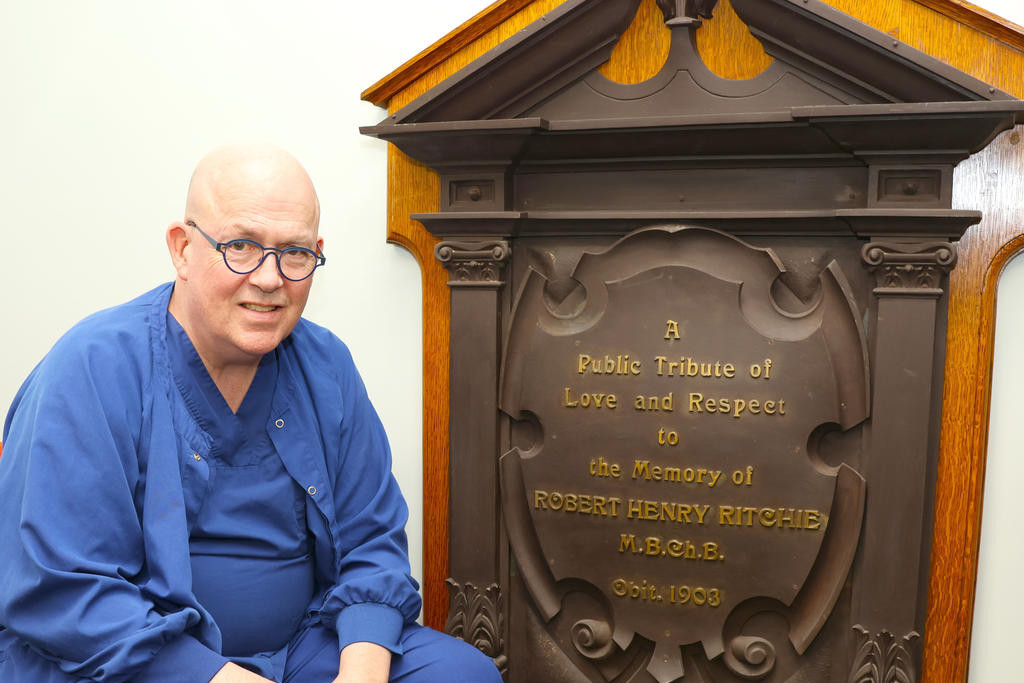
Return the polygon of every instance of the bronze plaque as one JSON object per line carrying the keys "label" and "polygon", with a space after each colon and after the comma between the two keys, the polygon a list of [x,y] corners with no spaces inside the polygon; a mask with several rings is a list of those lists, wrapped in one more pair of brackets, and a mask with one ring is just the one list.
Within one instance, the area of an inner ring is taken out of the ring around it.
{"label": "bronze plaque", "polygon": [[824,624],[843,586],[855,552],[863,515],[864,479],[849,466],[824,460],[817,448],[825,432],[850,429],[868,417],[868,381],[866,345],[858,311],[837,263],[825,265],[811,300],[801,301],[779,280],[784,267],[771,250],[756,248],[719,231],[675,225],[637,230],[600,253],[585,253],[569,280],[553,281],[530,269],[516,299],[502,374],[501,409],[512,418],[512,448],[501,461],[502,505],[517,566],[541,620],[552,621],[571,593],[588,606],[572,626],[572,647],[587,660],[600,661],[628,648],[637,636],[655,644],[646,670],[661,683],[686,677],[681,648],[696,645],[741,677],[761,677],[774,667],[774,646],[765,639],[740,633],[747,615],[771,603],[787,620],[789,641],[802,653]]}

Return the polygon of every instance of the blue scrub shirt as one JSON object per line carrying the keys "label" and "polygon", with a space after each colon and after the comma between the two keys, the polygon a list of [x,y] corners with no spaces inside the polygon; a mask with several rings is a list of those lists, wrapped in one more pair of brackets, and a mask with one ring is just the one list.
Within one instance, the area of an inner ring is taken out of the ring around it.
{"label": "blue scrub shirt", "polygon": [[237,414],[231,411],[181,325],[167,312],[168,355],[174,381],[191,415],[212,439],[208,457],[211,467],[210,490],[189,537],[193,590],[199,602],[210,612],[223,634],[222,655],[244,658],[262,652],[272,652],[282,648],[296,631],[314,594],[314,560],[306,520],[306,494],[288,474],[267,432],[278,371],[277,350],[265,354]]}
{"label": "blue scrub shirt", "polygon": [[[0,469],[0,682],[63,683],[85,679],[99,683],[172,683],[209,679],[225,664],[219,620],[193,594],[192,535],[212,498],[217,474],[211,436],[197,422],[173,379],[167,341],[167,308],[173,286],[169,284],[83,320],[58,341],[18,391],[4,426],[4,451]],[[345,345],[327,330],[302,319],[276,350],[277,379],[264,429],[290,477],[305,492],[306,516],[318,590],[308,606],[308,622],[337,633],[337,651],[354,641],[375,642],[401,656],[404,632],[421,607],[416,582],[410,577],[404,529],[408,511],[390,469],[391,459],[386,437]]]}

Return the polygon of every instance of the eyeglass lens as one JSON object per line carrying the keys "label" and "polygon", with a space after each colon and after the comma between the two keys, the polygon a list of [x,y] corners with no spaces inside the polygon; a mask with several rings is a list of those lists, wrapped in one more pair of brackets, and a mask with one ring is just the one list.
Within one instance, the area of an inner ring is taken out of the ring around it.
{"label": "eyeglass lens", "polygon": [[[226,244],[223,250],[225,261],[232,270],[240,274],[251,272],[256,269],[259,265],[264,253],[263,248],[255,243],[245,240],[234,240]],[[309,250],[296,248],[292,248],[276,252],[267,252],[277,256],[281,273],[289,279],[302,279],[308,276],[314,270],[316,263],[315,254]]]}

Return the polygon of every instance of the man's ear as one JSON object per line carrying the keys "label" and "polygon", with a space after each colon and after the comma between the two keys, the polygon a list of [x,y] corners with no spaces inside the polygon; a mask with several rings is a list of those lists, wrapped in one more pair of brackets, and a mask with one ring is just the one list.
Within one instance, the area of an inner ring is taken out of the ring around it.
{"label": "man's ear", "polygon": [[178,279],[187,280],[188,270],[188,258],[186,252],[186,248],[190,242],[189,235],[185,225],[180,222],[174,222],[168,228],[166,234],[166,241],[172,262],[177,274]]}

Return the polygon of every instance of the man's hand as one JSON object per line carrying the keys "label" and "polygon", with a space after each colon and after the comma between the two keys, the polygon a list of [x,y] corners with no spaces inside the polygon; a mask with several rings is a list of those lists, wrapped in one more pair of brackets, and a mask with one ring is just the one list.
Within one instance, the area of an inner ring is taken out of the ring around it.
{"label": "man's hand", "polygon": [[229,662],[219,670],[209,683],[273,683],[273,682],[233,663]]}
{"label": "man's hand", "polygon": [[391,652],[387,649],[373,643],[365,642],[356,642],[345,647],[341,652],[339,666],[339,673],[333,683],[388,683],[390,670]]}

